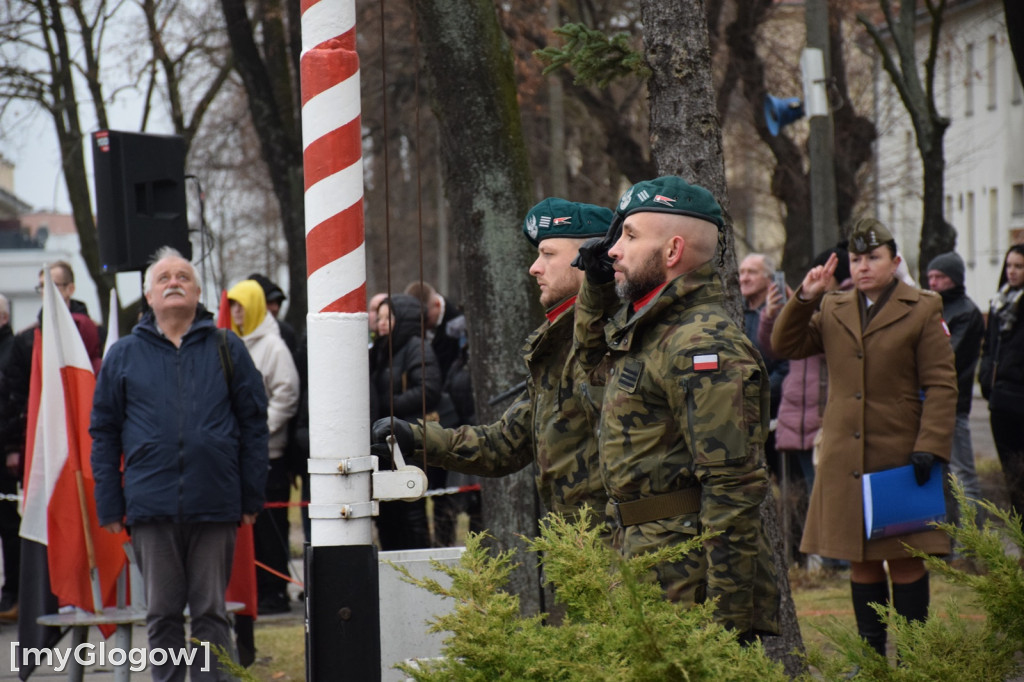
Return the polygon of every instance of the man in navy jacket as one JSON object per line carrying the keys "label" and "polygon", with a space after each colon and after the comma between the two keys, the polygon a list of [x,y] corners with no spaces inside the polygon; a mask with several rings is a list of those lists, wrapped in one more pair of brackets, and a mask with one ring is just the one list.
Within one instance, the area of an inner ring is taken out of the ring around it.
{"label": "man in navy jacket", "polygon": [[[169,655],[186,649],[183,608],[190,607],[192,638],[232,649],[224,595],[231,572],[237,524],[254,522],[263,505],[268,461],[267,403],[261,377],[242,342],[234,334],[218,332],[209,313],[199,304],[200,286],[193,265],[172,248],[162,248],[143,278],[146,300],[151,309],[128,336],[118,341],[108,352],[98,378],[90,427],[96,504],[100,524],[114,533],[128,526],[143,574],[148,605],[147,624],[150,649],[164,648]],[[185,680],[186,665],[169,663],[152,668],[152,680]],[[202,653],[191,664],[191,679],[227,679],[214,662],[206,673]]]}

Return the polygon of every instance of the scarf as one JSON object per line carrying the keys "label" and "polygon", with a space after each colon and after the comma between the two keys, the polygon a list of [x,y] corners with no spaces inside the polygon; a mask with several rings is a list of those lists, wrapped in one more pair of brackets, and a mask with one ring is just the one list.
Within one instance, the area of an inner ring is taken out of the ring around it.
{"label": "scarf", "polygon": [[1014,327],[1017,321],[1018,315],[1018,308],[1021,296],[1024,292],[1024,288],[1011,289],[1009,284],[1004,284],[992,300],[991,306],[998,320],[1000,334],[1006,333]]}

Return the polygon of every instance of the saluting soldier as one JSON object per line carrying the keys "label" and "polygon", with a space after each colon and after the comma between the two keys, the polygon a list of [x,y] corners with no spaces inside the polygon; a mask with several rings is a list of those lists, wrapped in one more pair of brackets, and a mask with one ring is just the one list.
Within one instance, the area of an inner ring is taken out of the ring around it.
{"label": "saluting soldier", "polygon": [[[769,377],[759,353],[723,308],[723,286],[713,262],[723,221],[720,206],[709,191],[672,175],[636,184],[621,197],[613,226],[605,240],[589,240],[580,251],[587,276],[577,304],[577,345],[584,368],[610,360],[599,434],[600,463],[610,498],[609,509],[617,524],[615,543],[627,557],[683,542],[706,530],[721,533],[681,561],[657,567],[658,578],[669,599],[690,604],[717,598],[716,620],[747,642],[760,634],[777,633],[778,593],[772,559],[763,531],[759,509],[769,487],[763,450],[769,422]],[[624,302],[606,321],[605,302],[610,289]]]}
{"label": "saluting soldier", "polygon": [[614,214],[609,208],[548,197],[529,210],[522,227],[525,236],[539,253],[529,270],[540,288],[540,301],[547,309],[545,322],[528,336],[521,352],[528,372],[525,388],[499,420],[491,424],[444,429],[437,422],[415,423],[389,418],[378,419],[371,430],[374,442],[383,442],[392,430],[404,455],[418,462],[425,451],[427,464],[454,471],[491,477],[511,474],[537,461],[536,483],[542,500],[550,511],[571,515],[586,502],[601,516],[607,500],[597,466],[596,422],[600,396],[600,372],[596,372],[593,379],[582,371],[572,352],[574,305],[584,274],[571,265],[585,239],[605,234]]}
{"label": "saluting soldier", "polygon": [[771,340],[775,353],[794,359],[824,352],[829,373],[828,398],[823,420],[819,462],[800,549],[805,552],[851,561],[851,593],[859,634],[884,657],[887,630],[870,603],[887,603],[891,578],[894,609],[909,620],[925,620],[929,603],[929,580],[924,561],[909,554],[903,543],[929,554],[949,553],[950,539],[943,531],[933,530],[868,540],[863,520],[862,474],[913,464],[918,485],[928,482],[934,461],[949,462],[957,401],[957,378],[940,296],[905,284],[896,273],[901,261],[891,232],[874,217],[858,220],[849,239],[850,270],[855,289],[825,294],[825,286],[838,267],[835,253],[824,264],[811,269],[776,321]]}

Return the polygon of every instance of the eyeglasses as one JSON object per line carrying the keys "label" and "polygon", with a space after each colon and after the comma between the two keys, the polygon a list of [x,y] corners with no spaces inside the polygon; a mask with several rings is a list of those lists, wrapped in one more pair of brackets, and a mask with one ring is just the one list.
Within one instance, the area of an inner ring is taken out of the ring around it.
{"label": "eyeglasses", "polygon": [[[34,289],[36,293],[41,294],[44,290],[44,284],[37,284]],[[54,285],[62,289],[68,286],[71,283],[64,283],[54,282]]]}

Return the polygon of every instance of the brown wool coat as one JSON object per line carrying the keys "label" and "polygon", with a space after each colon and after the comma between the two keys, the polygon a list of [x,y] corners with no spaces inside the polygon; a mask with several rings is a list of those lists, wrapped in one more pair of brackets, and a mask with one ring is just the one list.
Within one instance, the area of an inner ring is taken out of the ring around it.
{"label": "brown wool coat", "polygon": [[[949,553],[949,536],[938,530],[868,541],[864,535],[861,474],[908,464],[911,452],[926,451],[943,460],[949,461],[957,397],[957,380],[952,349],[942,321],[942,298],[900,282],[863,333],[856,290],[826,294],[817,313],[817,301],[802,302],[794,295],[781,312],[772,335],[772,349],[782,357],[799,358],[825,352],[829,375],[828,400],[823,420],[820,458],[800,550],[807,553],[855,561],[868,561],[908,557],[901,541],[930,554]],[[919,400],[922,389],[927,399]]]}

